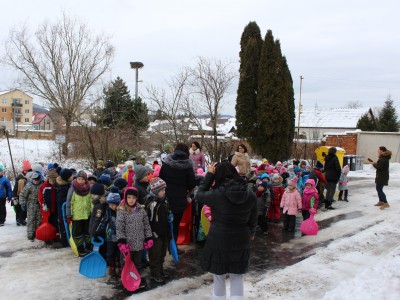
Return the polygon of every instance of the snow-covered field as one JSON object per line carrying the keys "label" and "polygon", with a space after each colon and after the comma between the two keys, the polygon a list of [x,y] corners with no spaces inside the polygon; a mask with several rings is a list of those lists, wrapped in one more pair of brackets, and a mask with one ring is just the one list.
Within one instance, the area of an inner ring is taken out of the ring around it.
{"label": "snow-covered field", "polygon": [[[351,219],[338,221],[326,228],[319,231],[318,236],[304,236],[278,246],[284,248],[292,248],[319,243],[325,245],[306,253],[308,257],[300,262],[282,269],[269,271],[261,275],[245,275],[245,299],[400,299],[400,224],[399,209],[400,164],[391,164],[389,186],[384,189],[391,207],[383,211],[373,205],[377,200],[374,182],[375,170],[367,164],[362,171],[350,172],[349,197],[350,202],[335,202],[335,211],[319,212],[316,216],[317,221],[348,213],[357,212],[359,216]],[[44,243],[37,241],[31,243],[26,238],[26,228],[16,226],[14,214],[11,207],[7,204],[8,214],[5,226],[0,228],[0,280],[1,284],[0,299],[99,299],[103,296],[111,297],[114,292],[105,278],[94,280],[87,279],[78,273],[79,259],[74,257],[70,249],[52,249],[44,247]],[[211,274],[173,281],[157,289],[131,296],[132,299],[209,299],[212,286],[203,283],[210,282]],[[52,142],[16,142],[22,147],[12,146],[14,159],[22,163],[23,157],[14,153],[25,153],[25,157],[34,161],[46,161],[46,157],[51,157]],[[8,166],[6,157],[8,153],[3,140],[0,140],[0,160]]]}

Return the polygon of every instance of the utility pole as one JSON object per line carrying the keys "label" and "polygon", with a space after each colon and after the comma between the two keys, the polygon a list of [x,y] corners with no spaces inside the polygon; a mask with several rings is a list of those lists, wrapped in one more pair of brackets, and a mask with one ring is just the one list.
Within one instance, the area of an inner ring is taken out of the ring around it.
{"label": "utility pole", "polygon": [[135,89],[135,101],[138,97],[138,81],[139,83],[138,76],[138,69],[142,68],[145,65],[141,62],[130,62],[130,64],[131,68],[136,70],[136,75],[135,84],[136,82]]}
{"label": "utility pole", "polygon": [[300,92],[299,97],[298,112],[298,116],[297,133],[297,142],[299,141],[300,135],[300,123],[301,107],[301,102],[302,86],[302,80],[305,78],[301,76],[300,77]]}

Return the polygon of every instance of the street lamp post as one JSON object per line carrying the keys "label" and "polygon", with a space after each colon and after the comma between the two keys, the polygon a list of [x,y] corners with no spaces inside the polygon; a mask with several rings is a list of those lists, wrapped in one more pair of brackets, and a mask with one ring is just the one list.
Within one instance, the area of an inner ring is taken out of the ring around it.
{"label": "street lamp post", "polygon": [[130,64],[131,68],[136,70],[135,88],[135,99],[139,98],[138,97],[138,81],[139,83],[138,76],[138,69],[140,69],[145,66],[144,65],[142,62],[130,62]]}

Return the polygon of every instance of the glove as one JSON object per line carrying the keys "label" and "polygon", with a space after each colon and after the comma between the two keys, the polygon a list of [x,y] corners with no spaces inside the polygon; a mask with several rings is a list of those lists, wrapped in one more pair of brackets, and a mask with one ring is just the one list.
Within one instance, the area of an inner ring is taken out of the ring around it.
{"label": "glove", "polygon": [[18,205],[19,203],[19,198],[17,197],[13,197],[12,200],[14,205]]}
{"label": "glove", "polygon": [[11,201],[11,199],[9,198],[7,198],[7,202],[10,203]]}
{"label": "glove", "polygon": [[130,252],[130,249],[128,244],[119,243],[118,246],[120,251],[126,255]]}
{"label": "glove", "polygon": [[25,204],[21,204],[21,211],[24,212],[26,211],[26,205]]}
{"label": "glove", "polygon": [[72,222],[72,218],[68,217],[67,219],[67,223],[70,224]]}
{"label": "glove", "polygon": [[148,240],[148,241],[143,243],[144,247],[147,251],[149,249],[153,246],[154,243],[152,239]]}
{"label": "glove", "polygon": [[48,211],[48,208],[46,204],[43,204],[42,207],[43,211],[46,212]]}
{"label": "glove", "polygon": [[171,223],[173,222],[174,218],[173,214],[171,213],[170,213],[167,218],[168,222]]}
{"label": "glove", "polygon": [[211,222],[212,220],[212,216],[211,215],[207,217],[208,221]]}

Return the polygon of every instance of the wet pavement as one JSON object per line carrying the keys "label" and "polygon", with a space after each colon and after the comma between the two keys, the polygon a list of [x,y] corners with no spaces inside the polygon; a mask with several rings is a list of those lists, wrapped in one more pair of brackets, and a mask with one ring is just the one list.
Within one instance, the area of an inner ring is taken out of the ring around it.
{"label": "wet pavement", "polygon": [[[309,243],[296,243],[292,248],[280,247],[280,245],[301,238],[301,233],[298,229],[303,218],[299,217],[296,220],[296,230],[294,233],[283,230],[282,223],[277,224],[273,223],[268,223],[268,234],[264,235],[261,231],[258,231],[252,245],[252,249],[250,261],[249,272],[252,276],[263,274],[270,270],[283,268],[294,264],[314,254],[315,249],[326,246],[333,240],[328,240],[321,242]],[[165,263],[166,272],[170,277],[163,285],[168,285],[169,282],[183,278],[200,276],[206,273],[200,268],[200,262],[203,245],[202,243],[191,243],[190,245],[179,247],[187,250],[180,258],[179,263],[175,264],[173,262]],[[133,293],[125,291],[122,285],[118,283],[113,284],[116,291],[111,299],[124,299],[128,296],[146,291],[154,288],[160,286],[160,284],[156,284],[149,278],[143,277],[146,282],[146,288]],[[360,210],[345,214],[340,214],[335,216],[318,222],[320,229],[329,228],[331,224],[345,220],[355,219],[362,216]],[[210,282],[203,281],[203,284],[209,284]]]}

